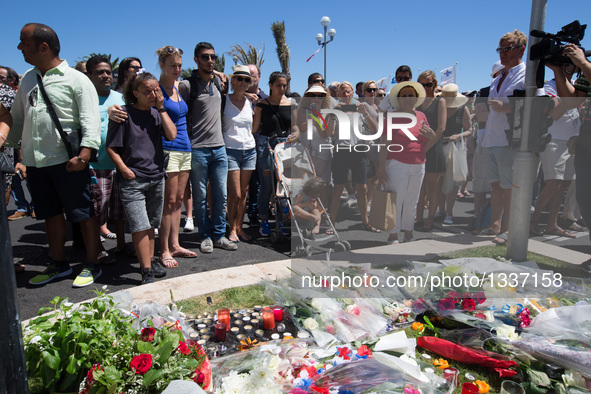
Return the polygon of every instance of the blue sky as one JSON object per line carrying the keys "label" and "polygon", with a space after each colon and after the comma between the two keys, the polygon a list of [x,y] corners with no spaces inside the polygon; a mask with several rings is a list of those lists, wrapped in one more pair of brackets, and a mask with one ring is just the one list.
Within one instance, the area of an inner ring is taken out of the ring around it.
{"label": "blue sky", "polygon": [[[407,0],[339,2],[335,1],[253,1],[196,2],[178,1],[168,2],[147,0],[135,2],[123,1],[82,2],[69,0],[58,2],[33,0],[21,2],[10,0],[3,3],[3,21],[0,25],[1,47],[0,64],[9,66],[22,73],[30,68],[17,49],[20,29],[26,22],[40,22],[51,26],[59,35],[62,47],[61,56],[72,65],[81,57],[93,52],[110,53],[115,57],[138,56],[147,70],[160,75],[154,50],[165,45],[173,45],[185,50],[184,67],[194,67],[193,50],[198,41],[210,41],[219,54],[229,51],[234,44],[247,42],[265,50],[261,86],[266,92],[269,73],[280,69],[270,25],[275,21],[285,20],[287,42],[291,50],[292,91],[304,92],[309,73],[323,70],[323,53],[319,53],[306,64],[306,60],[318,47],[315,36],[323,31],[319,20],[326,15],[332,19],[330,27],[337,30],[335,40],[328,45],[327,82],[348,80],[353,83],[390,76],[400,64],[409,64],[417,77],[419,70],[440,70],[458,63],[458,84],[461,90],[477,89],[490,83],[491,66],[499,58],[495,51],[501,35],[516,28],[523,31],[529,31],[531,0],[466,1],[462,0]],[[555,32],[578,17],[583,25],[591,21],[591,0],[548,0],[545,31]],[[591,31],[581,44],[591,50]],[[232,58],[226,54],[226,74],[231,72]]]}

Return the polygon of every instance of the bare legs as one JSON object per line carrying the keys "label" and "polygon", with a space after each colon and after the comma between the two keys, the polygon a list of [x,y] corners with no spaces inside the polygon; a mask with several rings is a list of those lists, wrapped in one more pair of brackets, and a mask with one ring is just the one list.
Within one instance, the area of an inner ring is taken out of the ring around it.
{"label": "bare legs", "polygon": [[190,253],[189,251],[181,247],[179,243],[179,232],[181,213],[181,207],[183,200],[189,177],[189,171],[181,171],[179,172],[169,173],[165,183],[165,191],[163,212],[159,234],[161,256],[163,260],[172,258],[174,253]]}
{"label": "bare legs", "polygon": [[245,240],[250,240],[250,237],[243,231],[242,226],[246,209],[246,202],[252,170],[234,170],[228,172],[228,218],[230,229],[229,240],[236,243],[241,238]]}

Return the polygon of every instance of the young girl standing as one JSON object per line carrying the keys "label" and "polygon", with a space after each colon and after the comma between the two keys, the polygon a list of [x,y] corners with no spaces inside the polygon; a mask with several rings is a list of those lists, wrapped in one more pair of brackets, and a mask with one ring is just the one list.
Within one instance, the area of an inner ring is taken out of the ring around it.
{"label": "young girl standing", "polygon": [[123,108],[128,115],[127,119],[119,124],[110,120],[106,144],[108,153],[117,168],[120,179],[120,192],[142,274],[142,284],[154,282],[154,276],[162,277],[167,273],[154,259],[154,229],[159,227],[163,208],[164,184],[165,173],[162,135],[168,140],[176,139],[176,128],[163,106],[164,98],[156,79],[151,73],[143,73],[131,78],[124,87],[124,99],[126,104]]}

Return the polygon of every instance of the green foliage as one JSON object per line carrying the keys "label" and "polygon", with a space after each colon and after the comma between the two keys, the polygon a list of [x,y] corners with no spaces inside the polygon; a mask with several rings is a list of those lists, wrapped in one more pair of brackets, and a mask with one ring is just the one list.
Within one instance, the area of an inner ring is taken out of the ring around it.
{"label": "green foliage", "polygon": [[[25,327],[24,334],[25,356],[33,393],[53,391],[68,392],[86,389],[90,393],[112,393],[133,390],[138,393],[161,392],[175,379],[191,379],[205,359],[202,349],[189,344],[190,354],[186,355],[178,351],[179,343],[184,341],[184,335],[174,327],[165,326],[156,330],[152,342],[143,342],[138,331],[133,325],[135,318],[124,315],[116,306],[111,297],[97,291],[97,297],[91,301],[76,307],[63,298],[57,297],[51,302],[54,307],[50,315],[35,318]],[[143,374],[131,370],[132,359],[142,354],[151,354],[153,357],[151,367]]]}
{"label": "green foliage", "polygon": [[[264,287],[260,285],[251,285],[253,286],[239,287],[223,290],[219,292],[204,295],[184,300],[177,301],[177,306],[183,310],[188,315],[196,315],[205,312],[213,312],[223,308],[236,309],[250,308],[256,305],[273,305],[276,301],[264,294]],[[211,305],[208,304],[207,297],[210,297],[212,301]]]}
{"label": "green foliage", "polygon": [[[113,72],[114,72],[118,71],[119,65],[119,57],[118,57],[113,60],[112,61],[112,56],[113,55],[109,54],[105,56],[107,56],[111,64],[111,65]],[[85,56],[81,58],[82,61],[86,61],[92,57],[98,55],[103,55],[99,53],[92,53],[90,54]]]}
{"label": "green foliage", "polygon": [[276,44],[276,50],[279,61],[282,68],[282,72],[288,76],[288,81],[287,93],[291,92],[290,91],[290,81],[291,77],[290,72],[290,51],[288,46],[286,42],[285,27],[284,21],[278,21],[272,23],[271,28]]}
{"label": "green foliage", "polygon": [[264,61],[264,52],[265,50],[263,42],[263,49],[261,50],[254,46],[246,42],[247,48],[243,47],[239,44],[234,45],[229,53],[230,55],[238,57],[238,63],[243,65],[254,64],[261,68]]}

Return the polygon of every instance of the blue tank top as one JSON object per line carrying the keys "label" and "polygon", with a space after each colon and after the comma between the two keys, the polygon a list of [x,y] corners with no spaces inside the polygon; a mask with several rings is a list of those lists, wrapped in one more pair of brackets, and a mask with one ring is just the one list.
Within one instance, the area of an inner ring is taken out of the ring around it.
{"label": "blue tank top", "polygon": [[178,91],[176,87],[174,87],[180,99],[180,102],[173,101],[167,94],[162,86],[160,87],[164,97],[164,107],[172,121],[175,123],[177,130],[177,136],[173,141],[168,141],[162,136],[163,150],[174,151],[191,152],[191,147],[190,140],[188,136],[186,122],[186,116],[188,111],[188,107]]}

